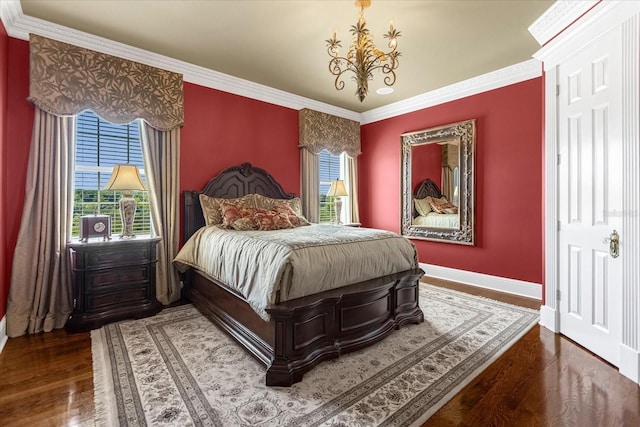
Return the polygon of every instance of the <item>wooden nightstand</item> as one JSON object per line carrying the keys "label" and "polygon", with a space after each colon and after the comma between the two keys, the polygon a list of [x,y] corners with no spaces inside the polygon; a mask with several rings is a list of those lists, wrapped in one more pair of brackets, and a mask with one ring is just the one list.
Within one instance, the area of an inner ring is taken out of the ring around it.
{"label": "wooden nightstand", "polygon": [[91,240],[86,243],[74,241],[67,245],[71,265],[74,309],[65,327],[70,331],[84,331],[101,327],[103,324],[128,318],[141,318],[155,314],[162,310],[162,305],[156,299],[155,282],[156,247],[161,237],[138,236],[133,239],[119,239],[115,237],[111,241]]}

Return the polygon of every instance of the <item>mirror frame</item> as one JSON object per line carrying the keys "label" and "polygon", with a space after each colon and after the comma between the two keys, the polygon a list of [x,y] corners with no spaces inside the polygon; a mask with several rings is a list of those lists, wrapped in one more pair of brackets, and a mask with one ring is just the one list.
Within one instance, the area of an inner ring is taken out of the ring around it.
{"label": "mirror frame", "polygon": [[[409,238],[470,245],[475,245],[474,220],[474,165],[476,138],[476,120],[472,119],[456,123],[418,131],[407,133],[401,135],[402,152],[401,167],[401,234]],[[459,139],[460,195],[459,205],[460,229],[445,229],[412,225],[413,211],[413,187],[412,178],[412,147],[432,143],[442,142]]]}

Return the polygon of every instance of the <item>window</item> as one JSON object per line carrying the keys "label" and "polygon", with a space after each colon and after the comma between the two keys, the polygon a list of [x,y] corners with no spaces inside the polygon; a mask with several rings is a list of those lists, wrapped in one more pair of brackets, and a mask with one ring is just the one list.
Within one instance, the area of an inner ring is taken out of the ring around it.
{"label": "window", "polygon": [[[343,153],[337,156],[330,154],[328,151],[324,150],[318,154],[319,164],[319,183],[320,209],[319,222],[330,222],[335,219],[335,210],[332,197],[325,196],[329,190],[332,181],[339,179],[345,179],[345,174],[346,154]],[[343,197],[342,218],[342,222],[346,222],[345,220],[348,216],[348,203],[346,203],[346,197]]]}
{"label": "window", "polygon": [[[120,231],[122,227],[118,204],[122,191],[108,191],[102,189],[109,179],[114,165],[119,164],[132,164],[138,166],[141,176],[146,184],[142,156],[139,121],[135,121],[125,125],[117,125],[104,121],[91,111],[86,111],[77,116],[76,137],[75,185],[72,236],[79,236],[79,216],[95,213],[111,216],[111,232]],[[151,227],[148,192],[133,192],[137,202],[137,207],[133,231],[138,234],[150,234]]]}

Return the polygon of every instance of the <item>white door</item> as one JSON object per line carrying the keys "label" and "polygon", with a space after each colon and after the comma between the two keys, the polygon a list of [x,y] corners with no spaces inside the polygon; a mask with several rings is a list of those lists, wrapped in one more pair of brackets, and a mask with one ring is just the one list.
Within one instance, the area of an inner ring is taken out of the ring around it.
{"label": "white door", "polygon": [[[606,34],[585,49],[576,53],[558,66],[559,93],[558,97],[559,207],[559,248],[560,332],[618,367],[622,319],[622,263],[625,235],[622,227],[622,144],[621,140],[622,126],[621,110],[622,100],[622,40],[619,28]],[[611,256],[609,238],[615,229],[620,236],[620,254],[618,258]]]}

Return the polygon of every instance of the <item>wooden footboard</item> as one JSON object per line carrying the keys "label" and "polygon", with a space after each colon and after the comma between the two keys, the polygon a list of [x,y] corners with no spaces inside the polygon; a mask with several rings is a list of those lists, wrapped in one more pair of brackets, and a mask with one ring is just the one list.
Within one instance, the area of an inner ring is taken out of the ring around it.
{"label": "wooden footboard", "polygon": [[423,321],[423,314],[419,306],[418,282],[424,272],[420,269],[413,269],[286,302],[267,308],[272,321],[266,322],[256,314],[246,301],[221,284],[212,282],[194,270],[189,271],[185,290],[186,295],[199,310],[229,334],[267,367],[266,384],[270,386],[289,386],[301,380],[305,373],[324,360],[335,358],[342,354],[361,349],[381,340],[394,330],[408,323],[419,323]]}

